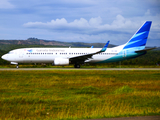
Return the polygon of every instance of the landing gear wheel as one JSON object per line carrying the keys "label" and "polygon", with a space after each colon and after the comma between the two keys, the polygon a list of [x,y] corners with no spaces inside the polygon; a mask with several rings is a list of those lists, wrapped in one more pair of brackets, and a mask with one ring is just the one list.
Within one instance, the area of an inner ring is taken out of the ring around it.
{"label": "landing gear wheel", "polygon": [[18,70],[19,66],[19,65],[17,65],[16,67]]}
{"label": "landing gear wheel", "polygon": [[76,68],[80,68],[80,64],[75,64],[74,67]]}

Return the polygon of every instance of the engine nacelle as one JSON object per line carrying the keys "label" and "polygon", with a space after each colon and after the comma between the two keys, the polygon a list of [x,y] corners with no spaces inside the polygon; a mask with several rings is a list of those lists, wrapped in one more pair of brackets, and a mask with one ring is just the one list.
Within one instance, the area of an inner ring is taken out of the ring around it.
{"label": "engine nacelle", "polygon": [[69,59],[61,58],[55,58],[54,63],[54,65],[58,66],[62,66],[69,65]]}
{"label": "engine nacelle", "polygon": [[17,65],[19,64],[15,62],[11,62],[11,64]]}

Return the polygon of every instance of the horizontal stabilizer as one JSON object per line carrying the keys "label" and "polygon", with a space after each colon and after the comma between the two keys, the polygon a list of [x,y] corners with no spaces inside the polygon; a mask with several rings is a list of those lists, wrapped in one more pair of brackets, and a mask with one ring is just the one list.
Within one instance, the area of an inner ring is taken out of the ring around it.
{"label": "horizontal stabilizer", "polygon": [[147,51],[155,49],[157,49],[157,47],[153,47],[155,48],[146,48],[142,50],[135,51],[136,53],[141,52]]}

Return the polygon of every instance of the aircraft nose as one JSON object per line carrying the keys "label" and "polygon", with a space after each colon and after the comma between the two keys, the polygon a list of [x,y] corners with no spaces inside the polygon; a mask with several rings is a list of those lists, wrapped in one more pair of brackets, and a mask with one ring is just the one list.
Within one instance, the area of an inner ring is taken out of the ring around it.
{"label": "aircraft nose", "polygon": [[7,55],[6,54],[1,57],[3,60],[7,60]]}

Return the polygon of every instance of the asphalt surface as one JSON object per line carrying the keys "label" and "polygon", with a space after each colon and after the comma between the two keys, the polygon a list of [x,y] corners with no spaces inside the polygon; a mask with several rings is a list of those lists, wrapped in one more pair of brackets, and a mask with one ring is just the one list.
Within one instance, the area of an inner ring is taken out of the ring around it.
{"label": "asphalt surface", "polygon": [[160,120],[160,116],[141,116],[139,117],[129,117],[115,118],[111,118],[97,119],[89,119],[92,120]]}
{"label": "asphalt surface", "polygon": [[155,70],[160,71],[160,68],[17,68],[19,69],[15,68],[0,68],[0,71],[7,70],[27,70],[25,71],[30,70],[28,71],[33,70],[104,70],[115,71],[119,70],[117,71],[128,70]]}

